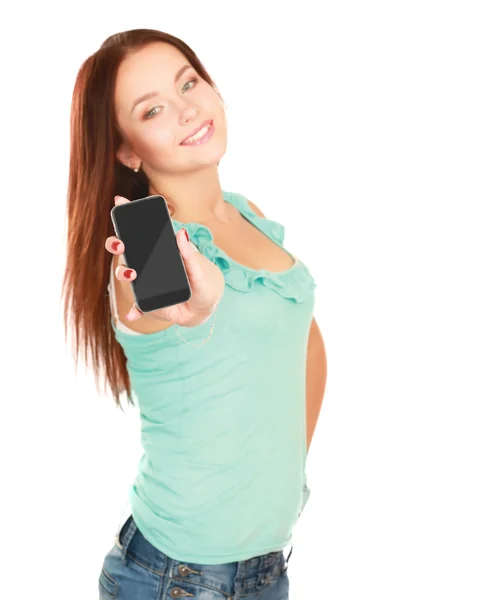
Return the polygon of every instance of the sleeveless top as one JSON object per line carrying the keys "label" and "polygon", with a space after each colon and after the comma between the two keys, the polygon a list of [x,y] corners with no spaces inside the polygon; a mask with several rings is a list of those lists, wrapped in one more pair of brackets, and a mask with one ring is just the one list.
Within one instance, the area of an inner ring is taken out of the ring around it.
{"label": "sleeveless top", "polygon": [[[184,227],[196,248],[220,268],[225,278],[225,290],[217,309],[215,329],[208,342],[200,347],[184,343],[173,326],[155,333],[140,334],[115,321],[117,316],[112,267],[109,288],[113,315],[111,321],[115,336],[124,351],[134,399],[140,411],[142,455],[135,480],[129,490],[129,505],[136,524],[147,541],[173,559],[204,564],[219,564],[244,560],[283,549],[292,543],[292,530],[310,495],[306,473],[306,360],[309,331],[313,315],[316,283],[305,264],[297,258],[292,268],[279,272],[249,268],[233,260],[215,244],[211,230],[197,222],[184,223],[171,219],[175,233]],[[284,227],[280,223],[257,215],[243,195],[223,191],[223,199],[237,208],[244,218],[284,249]],[[184,339],[198,345],[208,336],[211,319],[194,328],[176,326]]]}

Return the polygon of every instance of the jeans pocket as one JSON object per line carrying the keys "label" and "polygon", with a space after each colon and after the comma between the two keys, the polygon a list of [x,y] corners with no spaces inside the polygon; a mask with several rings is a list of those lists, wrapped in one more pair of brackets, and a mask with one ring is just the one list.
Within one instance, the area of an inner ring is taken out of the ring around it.
{"label": "jeans pocket", "polygon": [[116,600],[118,592],[118,584],[106,571],[104,567],[103,567],[100,574],[98,582],[99,588],[100,600]]}

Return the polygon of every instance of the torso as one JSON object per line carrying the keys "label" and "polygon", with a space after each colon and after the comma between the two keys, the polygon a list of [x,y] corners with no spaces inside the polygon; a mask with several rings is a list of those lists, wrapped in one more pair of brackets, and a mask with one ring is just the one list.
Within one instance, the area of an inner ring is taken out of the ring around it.
{"label": "torso", "polygon": [[287,252],[251,223],[235,208],[231,206],[231,221],[226,222],[202,223],[210,229],[214,239],[214,243],[233,260],[251,269],[257,270],[264,269],[277,272],[287,270],[294,265],[294,260]]}
{"label": "torso", "polygon": [[[209,228],[214,238],[214,243],[233,260],[251,269],[257,270],[264,269],[274,272],[286,271],[294,265],[294,258],[287,252],[251,223],[235,207],[230,206],[231,219],[227,222],[216,221],[201,223]],[[132,293],[127,296],[123,287],[115,277],[115,288],[119,317],[122,323],[132,330],[142,333],[154,333],[172,325],[167,322],[161,322],[154,318],[148,318],[147,314],[137,321],[130,323],[123,317],[129,311],[134,300]],[[113,260],[114,270],[119,263],[119,256],[114,255]],[[188,220],[177,219],[183,222]],[[176,219],[175,214],[172,219]]]}

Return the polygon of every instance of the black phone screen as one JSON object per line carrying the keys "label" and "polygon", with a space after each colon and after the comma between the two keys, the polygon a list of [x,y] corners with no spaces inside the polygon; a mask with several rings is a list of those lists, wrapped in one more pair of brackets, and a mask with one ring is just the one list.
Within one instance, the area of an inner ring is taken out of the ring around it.
{"label": "black phone screen", "polygon": [[126,265],[136,270],[137,276],[132,285],[138,308],[143,312],[147,312],[186,301],[192,296],[185,269],[176,240],[176,236],[164,196],[155,195],[115,206],[111,211],[111,216],[117,237],[123,241],[125,248],[124,256]]}

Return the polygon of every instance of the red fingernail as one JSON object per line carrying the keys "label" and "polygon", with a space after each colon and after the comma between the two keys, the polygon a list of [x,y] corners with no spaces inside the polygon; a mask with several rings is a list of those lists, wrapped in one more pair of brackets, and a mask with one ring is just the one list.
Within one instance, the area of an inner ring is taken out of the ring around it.
{"label": "red fingernail", "polygon": [[184,227],[183,229],[184,230],[187,240],[188,242],[189,240],[189,236],[187,231]]}
{"label": "red fingernail", "polygon": [[121,242],[117,241],[112,243],[112,247],[113,251],[116,251],[120,243]]}
{"label": "red fingernail", "polygon": [[124,272],[125,277],[130,278],[133,272],[133,270],[131,269],[126,269]]}

